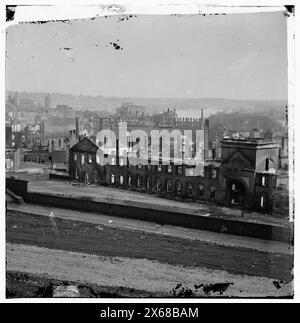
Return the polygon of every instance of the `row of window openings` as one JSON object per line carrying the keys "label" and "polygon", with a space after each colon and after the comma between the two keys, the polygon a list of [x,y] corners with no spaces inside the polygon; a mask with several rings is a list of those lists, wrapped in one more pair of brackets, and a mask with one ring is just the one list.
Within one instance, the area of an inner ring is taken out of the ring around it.
{"label": "row of window openings", "polygon": [[[92,162],[93,164],[93,159],[92,154],[88,154],[87,157],[87,162],[91,164]],[[81,163],[82,165],[85,164],[85,156],[83,153],[81,156]],[[76,154],[74,154],[74,161],[77,161],[78,159],[78,155]],[[97,162],[99,161],[98,158],[97,158]],[[95,156],[97,157],[99,156]]]}
{"label": "row of window openings", "polygon": [[[262,195],[259,198],[259,205],[261,208],[265,208],[266,207],[266,203],[267,199],[266,196]],[[231,198],[231,204],[234,205],[234,204],[238,204],[238,203],[235,199],[234,197],[232,200]]]}
{"label": "row of window openings", "polygon": [[[267,185],[266,176],[262,176],[261,179],[261,186],[265,186],[266,188]],[[234,184],[232,184],[232,189],[231,187],[232,191],[234,191],[236,190],[236,185]]]}
{"label": "row of window openings", "polygon": [[[267,197],[263,195],[261,195],[259,199],[259,204],[261,208],[265,208],[266,207]],[[215,187],[210,187],[208,191],[209,198],[214,199],[216,195],[216,191]],[[200,197],[203,197],[204,195],[205,188],[203,184],[199,184],[198,187],[198,193]],[[179,194],[183,191],[183,186],[181,182],[177,183],[176,184],[176,192]],[[192,197],[193,193],[193,188],[192,184],[188,184],[187,187],[187,192],[188,196]],[[162,185],[162,181],[157,179],[155,187],[157,191],[161,191]],[[172,183],[171,181],[167,181],[166,184],[166,191],[167,193],[171,193]],[[149,190],[151,187],[152,182],[150,178],[146,179],[146,186]],[[137,187],[141,188],[142,186],[142,179],[141,177],[137,177]],[[116,182],[116,175],[112,174],[111,175],[111,183],[113,186]],[[119,177],[119,181],[120,185],[124,185],[124,177],[125,176],[121,175]],[[128,176],[128,186],[131,187],[132,185],[132,176]],[[236,190],[236,185],[232,183],[232,190]]]}
{"label": "row of window openings", "polygon": [[[217,171],[216,169],[212,169],[210,173],[210,178],[212,179],[216,179],[217,175]],[[182,166],[177,166],[177,175],[182,175],[183,170]],[[173,174],[173,166],[171,165],[167,165],[167,173],[171,174],[172,172]],[[92,163],[92,155],[90,154],[88,154],[88,163]],[[81,164],[84,164],[85,162],[85,155],[81,155]],[[162,165],[157,165],[157,172],[162,172]],[[188,169],[188,174],[192,176],[193,174],[193,168],[189,168],[191,169]],[[111,165],[116,165],[116,162],[114,158],[112,158],[111,161]],[[125,164],[124,163],[123,159],[120,159],[120,166],[122,166]],[[138,169],[142,169],[143,164],[138,164],[137,167]],[[77,161],[77,154],[74,154],[74,161]],[[97,163],[99,163],[99,156],[96,156]],[[147,165],[148,169],[151,169],[151,165]]]}
{"label": "row of window openings", "polygon": [[[204,186],[202,184],[198,185],[198,190],[199,196],[204,196],[204,192],[205,190]],[[210,187],[208,193],[209,191],[209,197],[211,198],[215,198],[216,190],[214,187]],[[193,186],[188,184],[187,188],[187,192],[189,196],[193,196]],[[172,183],[167,181],[166,186],[166,191],[167,193],[171,193]],[[158,180],[156,183],[155,187],[157,191],[160,191],[162,187],[162,182]],[[177,183],[176,188],[177,193],[181,193],[183,189],[183,187],[181,183]],[[138,188],[142,188],[142,179],[139,177],[137,177],[137,186]],[[111,183],[113,186],[116,182],[116,175],[112,174],[111,177]],[[146,186],[149,190],[151,188],[151,184],[152,184],[151,180],[146,179]],[[125,176],[121,175],[119,177],[119,181],[120,185],[124,185],[124,177]],[[131,187],[132,185],[132,178],[130,175],[128,178],[128,186]]]}
{"label": "row of window openings", "polygon": [[[216,169],[212,169],[211,172],[211,178],[214,179],[217,177],[217,171]],[[265,164],[265,170],[269,170],[269,160],[267,157]],[[266,179],[264,175],[262,178],[262,186],[266,186]],[[170,165],[167,170],[168,173],[172,173],[172,166]],[[162,169],[161,165],[158,165],[158,172],[161,172],[162,170]],[[182,173],[182,168],[180,167],[181,168],[180,170]],[[179,166],[178,169],[179,171]],[[191,171],[192,173],[192,168]]]}

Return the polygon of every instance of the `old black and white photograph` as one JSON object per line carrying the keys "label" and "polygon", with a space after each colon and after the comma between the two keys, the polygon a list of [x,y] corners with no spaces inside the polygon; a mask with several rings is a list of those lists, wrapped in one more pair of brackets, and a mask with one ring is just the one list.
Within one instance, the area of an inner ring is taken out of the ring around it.
{"label": "old black and white photograph", "polygon": [[[30,299],[134,299],[199,299],[294,299],[294,189],[295,181],[294,172],[295,82],[295,5],[254,6],[207,5],[196,2],[154,5],[127,1],[128,5],[109,2],[98,5],[6,5],[5,40],[5,90],[3,101],[5,107],[5,192],[5,279],[4,296],[7,300]],[[111,307],[98,314],[102,317],[117,317],[118,313]],[[194,316],[199,313],[187,309],[177,315]],[[129,311],[124,313],[129,321],[135,314]],[[166,317],[172,313],[160,311]]]}

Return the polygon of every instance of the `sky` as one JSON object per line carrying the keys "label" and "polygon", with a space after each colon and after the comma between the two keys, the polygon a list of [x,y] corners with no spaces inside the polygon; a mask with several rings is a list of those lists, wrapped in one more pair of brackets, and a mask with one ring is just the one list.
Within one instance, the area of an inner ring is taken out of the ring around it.
{"label": "sky", "polygon": [[148,15],[130,16],[113,16],[90,19],[71,20],[67,22],[27,23],[11,26],[7,29],[6,44],[6,90],[20,91],[69,93],[73,94],[130,97],[189,98],[217,97],[221,98],[287,100],[287,53],[286,18],[282,12],[211,15],[154,16]]}

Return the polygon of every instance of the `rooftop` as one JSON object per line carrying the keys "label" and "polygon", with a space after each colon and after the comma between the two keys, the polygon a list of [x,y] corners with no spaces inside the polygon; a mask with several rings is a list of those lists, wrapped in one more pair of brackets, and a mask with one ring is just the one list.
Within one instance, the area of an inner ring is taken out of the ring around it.
{"label": "rooftop", "polygon": [[262,144],[268,143],[272,143],[274,142],[270,139],[260,138],[253,137],[252,139],[251,137],[245,138],[238,138],[228,137],[230,138],[224,137],[222,141],[227,143],[228,142],[235,142],[240,143],[238,142],[247,143],[259,143],[257,144],[264,143]]}
{"label": "rooftop", "polygon": [[261,149],[264,146],[271,146],[274,148],[279,148],[280,146],[275,142],[271,139],[259,138],[236,138],[238,139],[232,138],[223,138],[223,140],[221,140],[221,144],[224,146],[229,145],[241,145],[251,147],[258,147],[258,145]]}

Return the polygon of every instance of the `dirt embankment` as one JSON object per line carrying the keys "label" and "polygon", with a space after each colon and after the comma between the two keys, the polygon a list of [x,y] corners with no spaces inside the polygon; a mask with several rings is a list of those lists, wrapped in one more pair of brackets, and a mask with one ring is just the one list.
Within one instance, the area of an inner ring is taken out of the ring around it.
{"label": "dirt embankment", "polygon": [[90,223],[55,218],[55,227],[48,217],[28,214],[8,210],[6,219],[7,227],[7,242],[34,245],[42,247],[58,249],[112,257],[115,256],[135,258],[144,258],[170,264],[188,266],[195,266],[204,268],[224,270],[236,274],[255,276],[262,276],[285,281],[292,281],[293,255],[287,255],[257,251],[244,248],[239,248],[212,244],[180,238],[147,233],[134,232],[129,230],[101,226]]}
{"label": "dirt embankment", "polygon": [[[279,297],[287,297],[292,295],[292,283],[261,277],[231,274],[225,271],[208,269],[202,267],[173,265],[152,260],[123,257],[111,257],[61,250],[18,244],[7,243],[7,272],[22,272],[25,279],[15,280],[14,286],[22,290],[24,284],[32,283],[32,279],[26,279],[28,274],[33,274],[41,277],[54,278],[50,286],[43,284],[38,296],[43,294],[44,289],[52,291],[54,297],[78,297],[82,292],[82,286],[99,286],[109,291],[110,286],[114,292],[116,287],[125,287],[126,296],[130,290],[132,297],[144,294],[148,294],[154,297],[159,294],[171,297]],[[117,288],[118,293],[125,290]],[[59,285],[56,281],[66,282]]]}

